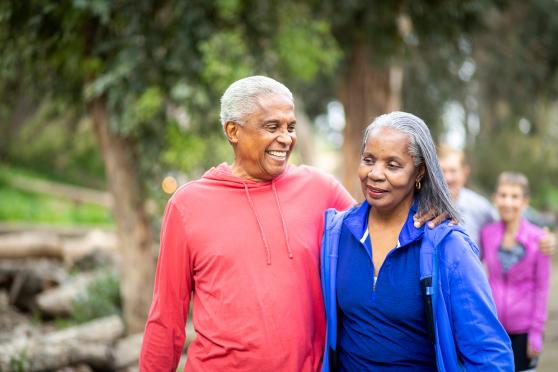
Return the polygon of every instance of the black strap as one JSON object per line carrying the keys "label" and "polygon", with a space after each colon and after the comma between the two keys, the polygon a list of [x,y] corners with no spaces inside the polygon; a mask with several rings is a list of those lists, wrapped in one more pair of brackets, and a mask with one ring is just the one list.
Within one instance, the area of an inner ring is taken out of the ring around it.
{"label": "black strap", "polygon": [[429,337],[430,342],[434,345],[436,340],[435,338],[434,325],[434,319],[432,297],[432,277],[428,276],[420,280],[421,287],[424,299],[425,317],[426,315],[427,326]]}

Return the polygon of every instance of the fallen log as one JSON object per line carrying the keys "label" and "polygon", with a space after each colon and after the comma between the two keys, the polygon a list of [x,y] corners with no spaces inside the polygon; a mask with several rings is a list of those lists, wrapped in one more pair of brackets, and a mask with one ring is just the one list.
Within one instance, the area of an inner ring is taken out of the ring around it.
{"label": "fallen log", "polygon": [[84,363],[96,369],[110,369],[114,362],[111,350],[116,339],[122,336],[124,332],[124,325],[119,316],[110,316],[83,324],[79,326],[38,336],[23,338],[0,344],[0,371],[12,370],[14,366],[20,366],[23,371],[50,371],[62,368],[66,366]]}
{"label": "fallen log", "polygon": [[0,236],[0,259],[12,259],[38,257],[62,257],[63,247],[62,241],[56,234],[47,232],[26,232],[28,233],[5,234]]}
{"label": "fallen log", "polygon": [[115,234],[98,229],[88,231],[84,236],[69,238],[62,238],[54,232],[42,231],[34,231],[4,234],[0,235],[0,260],[5,259],[18,259],[44,257],[57,258],[63,260],[69,268],[79,261],[95,255],[96,254],[105,257],[107,261],[118,262],[117,241]]}
{"label": "fallen log", "polygon": [[143,337],[143,333],[138,333],[119,340],[117,341],[116,345],[112,350],[112,354],[113,368],[118,370],[123,369],[127,367],[134,366],[138,365],[142,342]]}
{"label": "fallen log", "polygon": [[95,280],[107,274],[100,272],[93,272],[91,273],[83,273],[73,277],[70,281],[57,287],[44,291],[37,296],[37,304],[40,311],[51,316],[62,316],[69,315],[72,313],[74,301],[78,299],[80,295],[86,292],[88,286]]}
{"label": "fallen log", "polygon": [[61,262],[53,259],[41,258],[36,259],[22,259],[0,260],[0,287],[7,288],[9,295],[9,303],[23,310],[32,310],[35,305],[35,295],[40,292],[57,285],[67,280],[68,275]]}

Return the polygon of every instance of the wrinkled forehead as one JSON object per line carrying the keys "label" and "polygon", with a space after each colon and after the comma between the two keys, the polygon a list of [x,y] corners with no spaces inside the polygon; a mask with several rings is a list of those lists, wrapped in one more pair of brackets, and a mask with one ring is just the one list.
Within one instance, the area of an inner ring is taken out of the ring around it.
{"label": "wrinkled forehead", "polygon": [[369,132],[363,148],[363,152],[376,152],[380,151],[387,152],[396,152],[409,155],[409,149],[410,137],[408,134],[396,129],[388,127],[379,127],[377,128],[373,127]]}

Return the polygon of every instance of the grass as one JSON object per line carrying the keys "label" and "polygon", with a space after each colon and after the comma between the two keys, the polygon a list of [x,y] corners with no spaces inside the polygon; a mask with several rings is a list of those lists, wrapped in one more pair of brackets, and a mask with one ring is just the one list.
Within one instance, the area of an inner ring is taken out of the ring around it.
{"label": "grass", "polygon": [[113,223],[110,211],[101,206],[85,203],[78,203],[65,199],[44,194],[31,193],[17,189],[11,186],[7,180],[13,175],[21,175],[29,178],[44,179],[49,179],[34,172],[30,172],[23,169],[0,165],[0,221],[7,222],[17,222],[40,223],[67,225],[80,224],[92,224],[109,225]]}

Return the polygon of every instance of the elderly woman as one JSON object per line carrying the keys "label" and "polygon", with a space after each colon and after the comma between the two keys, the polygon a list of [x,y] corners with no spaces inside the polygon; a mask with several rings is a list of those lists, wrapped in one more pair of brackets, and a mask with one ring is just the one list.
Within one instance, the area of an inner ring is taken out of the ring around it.
{"label": "elderly woman", "polygon": [[417,210],[427,209],[458,218],[436,157],[435,147],[428,128],[421,119],[409,113],[394,112],[377,118],[365,131],[358,173],[366,201],[343,213],[327,210],[322,249],[322,283],[327,320],[327,336],[323,370],[358,371],[378,370],[417,371],[453,371],[460,370],[513,371],[513,358],[509,338],[497,318],[494,304],[486,278],[478,258],[478,249],[462,229],[446,222],[433,229],[415,227],[413,216]]}

